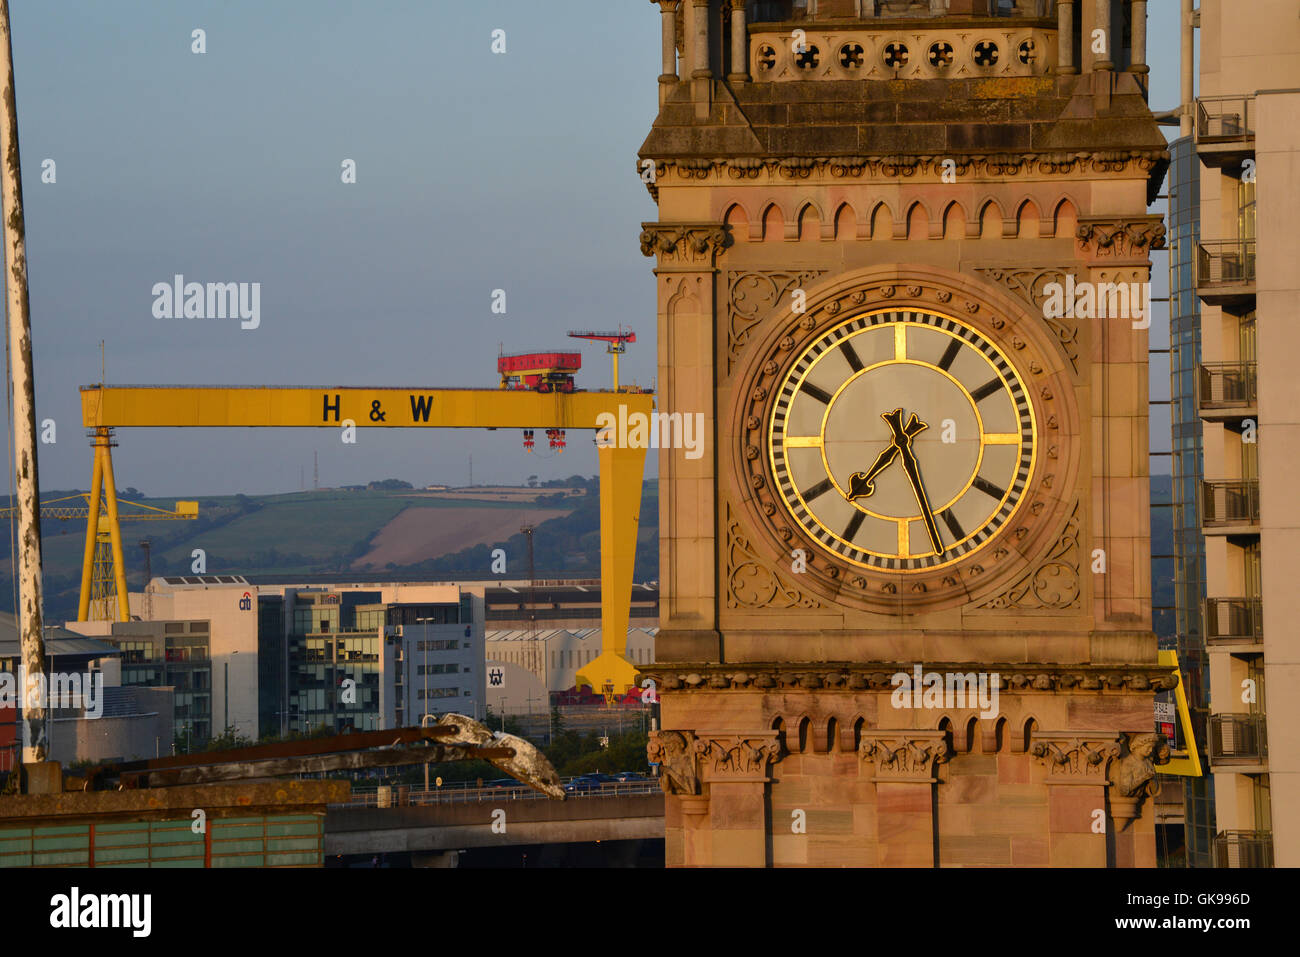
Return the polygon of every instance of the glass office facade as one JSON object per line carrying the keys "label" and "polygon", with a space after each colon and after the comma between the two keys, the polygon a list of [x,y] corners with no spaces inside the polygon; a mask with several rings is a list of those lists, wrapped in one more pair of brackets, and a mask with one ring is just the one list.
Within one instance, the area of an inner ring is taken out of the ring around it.
{"label": "glass office facade", "polygon": [[[1200,236],[1200,164],[1193,141],[1189,136],[1172,142],[1169,187],[1171,423],[1173,488],[1172,493],[1176,643],[1202,766],[1209,769],[1205,749],[1209,694],[1209,667],[1203,618],[1206,589],[1205,548],[1200,522],[1202,481],[1204,477],[1202,427],[1197,402],[1197,384],[1201,362],[1200,303],[1196,293],[1195,275],[1197,246]],[[1212,867],[1215,829],[1212,780],[1208,774],[1198,778],[1184,778],[1186,865]]]}

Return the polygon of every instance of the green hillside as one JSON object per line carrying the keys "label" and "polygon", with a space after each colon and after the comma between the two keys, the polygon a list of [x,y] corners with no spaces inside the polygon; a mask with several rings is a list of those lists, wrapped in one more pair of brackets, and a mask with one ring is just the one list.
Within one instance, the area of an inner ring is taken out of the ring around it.
{"label": "green hillside", "polygon": [[[157,575],[193,575],[191,554],[194,548],[205,549],[207,573],[270,576],[329,575],[361,577],[351,566],[369,550],[377,534],[395,517],[408,508],[454,510],[462,508],[520,510],[519,502],[469,498],[457,500],[430,498],[417,490],[370,489],[326,490],[266,496],[200,497],[198,520],[123,523],[122,529],[129,588],[140,590],[144,581],[144,554],[137,542],[146,537],[152,540],[152,574]],[[533,537],[537,577],[599,576],[599,490],[596,478],[573,477],[538,488],[543,495],[526,507],[573,509],[569,514],[539,524]],[[42,527],[47,620],[75,618],[85,534],[84,520],[45,520]],[[526,543],[518,533],[508,540],[430,556],[419,563],[371,569],[369,574],[397,578],[488,578],[493,548],[503,547],[511,557],[510,575],[522,575]],[[658,578],[656,483],[647,483],[641,517],[637,569],[639,579]],[[172,509],[175,500],[128,496],[124,490],[122,497],[157,507]],[[13,588],[0,593],[0,610],[13,610]],[[582,497],[567,497],[560,488],[584,488]],[[46,499],[72,494],[62,490],[42,495]],[[558,487],[556,492],[545,495],[546,487]],[[0,562],[8,570],[8,553]]]}

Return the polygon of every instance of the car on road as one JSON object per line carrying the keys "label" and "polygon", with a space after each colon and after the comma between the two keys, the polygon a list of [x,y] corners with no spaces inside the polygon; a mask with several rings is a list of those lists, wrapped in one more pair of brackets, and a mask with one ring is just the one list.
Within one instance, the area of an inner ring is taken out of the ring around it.
{"label": "car on road", "polygon": [[601,773],[592,773],[578,776],[565,785],[565,791],[569,793],[587,792],[596,791],[608,784],[617,783],[614,776]]}
{"label": "car on road", "polygon": [[495,779],[485,783],[485,787],[510,789],[513,788],[523,788],[527,786],[513,778],[507,777],[508,778]]}
{"label": "car on road", "polygon": [[635,772],[625,772],[618,773],[613,776],[616,782],[636,784],[641,783],[647,783],[652,780],[645,775]]}

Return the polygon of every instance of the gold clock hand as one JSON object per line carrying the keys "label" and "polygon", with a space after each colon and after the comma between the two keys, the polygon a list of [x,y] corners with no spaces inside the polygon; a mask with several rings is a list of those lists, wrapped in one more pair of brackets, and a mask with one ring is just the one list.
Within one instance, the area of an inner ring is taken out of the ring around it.
{"label": "gold clock hand", "polygon": [[853,502],[858,498],[871,496],[875,491],[874,482],[875,477],[897,457],[899,451],[896,443],[892,443],[882,451],[873,465],[866,473],[859,472],[853,473],[849,481],[849,493],[846,497],[848,501]]}
{"label": "gold clock hand", "polygon": [[909,438],[908,444],[901,450],[902,465],[913,488],[932,547],[937,555],[942,556],[945,550],[941,541],[919,470],[919,464],[911,447]]}
{"label": "gold clock hand", "polygon": [[924,423],[920,423],[917,417],[914,413],[906,427],[901,424],[902,409],[898,408],[888,413],[882,413],[881,418],[889,425],[893,438],[891,444],[882,451],[873,465],[867,472],[857,472],[850,476],[847,500],[852,502],[861,497],[868,497],[875,492],[874,481],[875,477],[893,462],[902,447],[911,437],[929,427]]}

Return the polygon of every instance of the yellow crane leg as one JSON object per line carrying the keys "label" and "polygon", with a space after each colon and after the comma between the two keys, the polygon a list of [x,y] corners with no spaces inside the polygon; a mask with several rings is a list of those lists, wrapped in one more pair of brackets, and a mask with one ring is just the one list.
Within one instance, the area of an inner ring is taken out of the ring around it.
{"label": "yellow crane leg", "polygon": [[102,451],[106,451],[110,433],[108,429],[97,428],[94,443],[91,490],[88,499],[89,514],[87,520],[86,535],[79,602],[78,621],[89,621],[92,584],[92,576],[99,524],[100,504],[103,480],[103,462]]}
{"label": "yellow crane leg", "polygon": [[123,552],[114,475],[111,458],[110,443],[106,440],[102,445],[104,489],[111,542],[114,570],[114,580],[117,598],[117,621],[128,622],[130,618]]}
{"label": "yellow crane leg", "polygon": [[646,448],[619,448],[613,445],[598,449],[600,498],[602,651],[597,658],[578,671],[575,682],[579,688],[586,684],[599,694],[610,684],[618,695],[635,686],[639,670],[625,657],[646,452]]}

